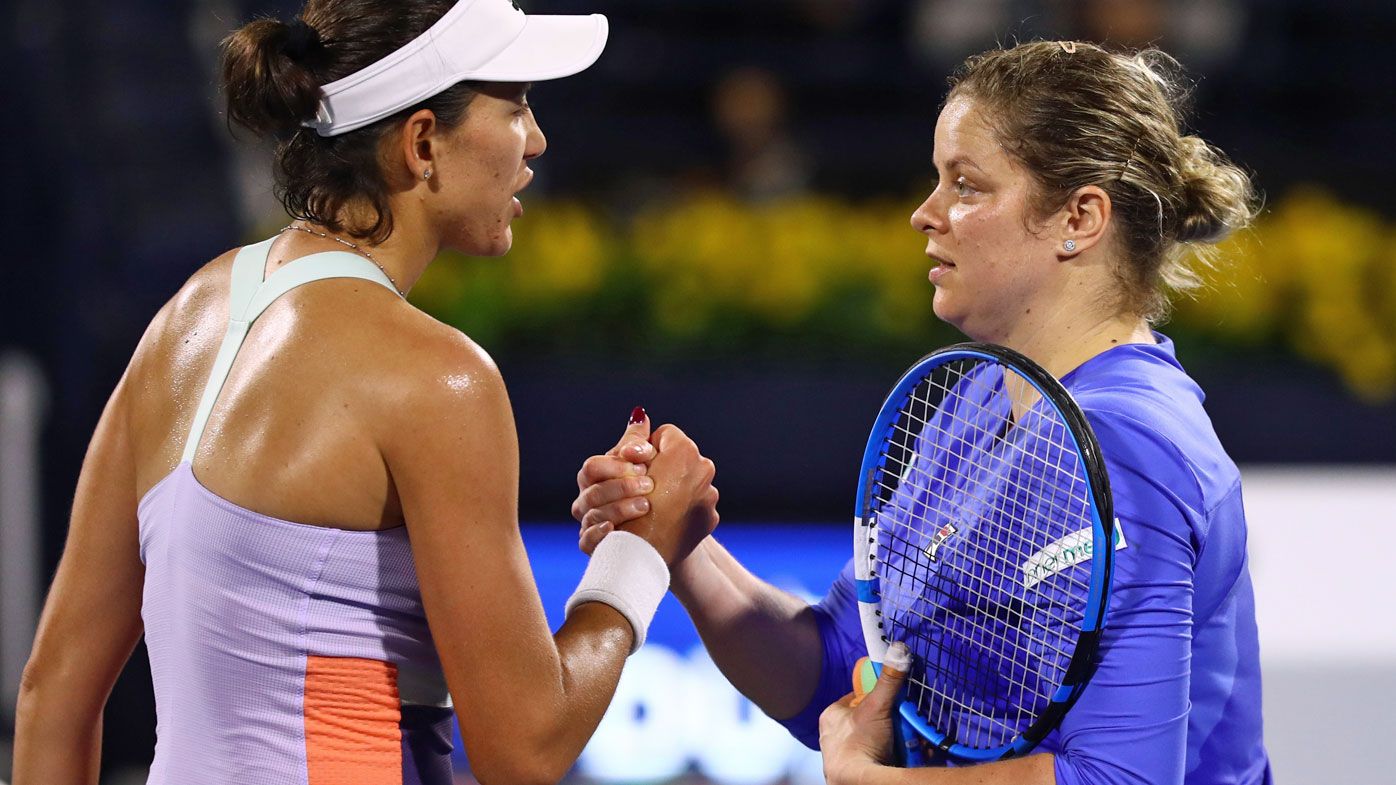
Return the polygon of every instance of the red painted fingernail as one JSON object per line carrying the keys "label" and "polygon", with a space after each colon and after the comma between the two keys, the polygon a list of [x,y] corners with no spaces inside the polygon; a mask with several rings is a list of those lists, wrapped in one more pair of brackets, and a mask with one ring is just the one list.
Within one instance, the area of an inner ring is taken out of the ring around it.
{"label": "red painted fingernail", "polygon": [[646,412],[644,408],[639,405],[632,410],[628,424],[631,425],[642,423],[646,416]]}

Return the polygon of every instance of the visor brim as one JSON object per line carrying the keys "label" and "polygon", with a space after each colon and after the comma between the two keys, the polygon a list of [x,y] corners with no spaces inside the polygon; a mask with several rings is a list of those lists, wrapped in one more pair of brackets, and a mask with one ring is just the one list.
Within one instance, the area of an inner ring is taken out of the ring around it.
{"label": "visor brim", "polygon": [[530,15],[522,32],[513,42],[491,60],[463,76],[463,80],[495,82],[535,82],[571,76],[586,69],[597,61],[607,42],[609,31],[608,19],[599,13],[587,16]]}

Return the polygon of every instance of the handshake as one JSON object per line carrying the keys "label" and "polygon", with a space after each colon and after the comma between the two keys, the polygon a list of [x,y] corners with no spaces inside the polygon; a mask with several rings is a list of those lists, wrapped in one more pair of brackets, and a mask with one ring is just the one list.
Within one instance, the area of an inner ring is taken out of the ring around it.
{"label": "handshake", "polygon": [[612,530],[626,531],[645,539],[671,568],[690,554],[716,527],[720,519],[716,507],[720,495],[714,486],[715,464],[700,453],[695,442],[674,425],[663,425],[651,433],[649,419],[642,407],[635,407],[623,436],[609,452],[586,459],[578,475],[579,494],[572,506],[572,515],[580,524],[579,547],[589,555]]}

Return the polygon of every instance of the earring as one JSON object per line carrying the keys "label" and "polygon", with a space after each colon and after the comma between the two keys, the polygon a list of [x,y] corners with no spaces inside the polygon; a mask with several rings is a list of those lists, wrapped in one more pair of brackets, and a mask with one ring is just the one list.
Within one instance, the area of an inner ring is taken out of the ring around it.
{"label": "earring", "polygon": [[1064,243],[1064,250],[1067,252],[1074,252],[1077,247],[1076,241],[1072,240],[1066,240]]}
{"label": "earring", "polygon": [[429,181],[432,175],[432,169],[428,168],[424,170],[423,175],[423,181]]}

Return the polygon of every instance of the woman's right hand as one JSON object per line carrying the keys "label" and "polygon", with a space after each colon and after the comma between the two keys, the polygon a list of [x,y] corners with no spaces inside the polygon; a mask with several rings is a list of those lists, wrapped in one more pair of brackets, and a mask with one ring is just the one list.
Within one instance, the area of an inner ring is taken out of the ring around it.
{"label": "woman's right hand", "polygon": [[638,408],[620,441],[608,453],[588,458],[578,475],[579,494],[571,511],[581,525],[579,545],[588,555],[608,533],[620,528],[645,537],[672,566],[685,557],[716,528],[719,518],[716,508],[719,495],[712,482],[716,470],[712,461],[702,456],[693,440],[676,427],[666,424],[650,435],[648,417]]}

